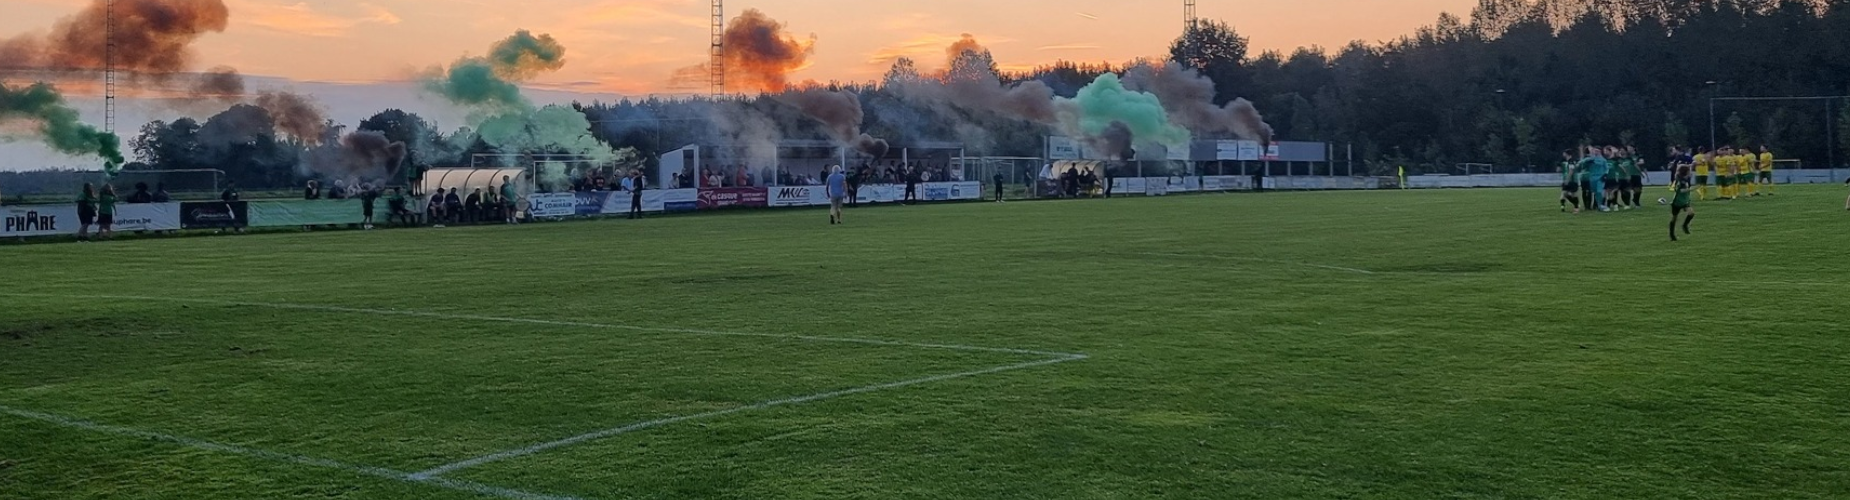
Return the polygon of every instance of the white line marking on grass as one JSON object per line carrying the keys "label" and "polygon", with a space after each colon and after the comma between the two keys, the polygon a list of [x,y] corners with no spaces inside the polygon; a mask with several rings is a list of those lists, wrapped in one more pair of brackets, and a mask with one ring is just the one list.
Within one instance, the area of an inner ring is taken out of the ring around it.
{"label": "white line marking on grass", "polygon": [[1242,261],[1274,264],[1279,265],[1307,267],[1371,275],[1376,272],[1363,269],[1307,263],[1259,258],[1208,254],[1163,253],[1153,252],[1142,252],[1135,255],[1186,258],[1204,258],[1209,259]]}
{"label": "white line marking on grass", "polygon": [[496,453],[441,466],[413,474],[413,478],[429,478],[495,462],[527,456],[553,449],[611,437],[681,422],[718,417],[743,412],[817,401],[883,390],[1049,365],[1086,359],[1085,355],[1069,355],[1058,358],[921,378],[763,402],[711,412],[666,418],[596,431],[553,441]]}
{"label": "white line marking on grass", "polygon": [[[686,421],[711,418],[749,411],[836,398],[882,390],[1031,368],[1087,359],[1089,355],[1047,351],[835,337],[733,332],[484,316],[401,310],[370,309],[330,306],[166,297],[95,295],[28,294],[0,292],[1,296],[118,300],[160,301],[348,313],[407,316],[446,319],[485,321],[716,336],[754,337],[885,346],[1015,354],[1051,358],[1030,362],[866,386],[763,402],[716,411],[661,419],[591,432],[554,441],[482,456],[411,474],[388,470],[344,465],[336,462],[315,460],[328,466],[349,469],[392,478],[473,491],[476,487],[486,494],[503,494],[499,489],[473,483],[443,479],[440,475],[489,463],[526,456],[556,448]],[[292,461],[287,455],[237,448],[247,454],[266,456],[274,455]],[[224,448],[236,448],[200,441],[189,441]],[[525,494],[514,490],[505,490],[505,494]],[[159,436],[123,429],[143,436]],[[553,497],[506,497],[544,499]]]}
{"label": "white line marking on grass", "polygon": [[633,331],[698,335],[766,338],[897,347],[905,347],[1057,357],[1084,356],[1072,353],[1005,348],[838,337],[721,331],[599,323],[518,318],[387,309],[374,309],[333,306],[166,297],[99,295],[29,294],[0,292],[0,296],[118,300],[159,301],[345,313],[404,316],[440,319],[483,321],[623,330]]}
{"label": "white line marking on grass", "polygon": [[103,424],[52,414],[0,406],[0,413],[61,426],[101,433],[165,442],[202,450],[246,456],[271,461],[311,467],[333,469],[410,483],[424,484],[487,496],[517,500],[577,500],[573,497],[546,495],[466,481],[430,477],[383,468],[357,465],[331,460],[276,452],[214,442],[174,435]]}

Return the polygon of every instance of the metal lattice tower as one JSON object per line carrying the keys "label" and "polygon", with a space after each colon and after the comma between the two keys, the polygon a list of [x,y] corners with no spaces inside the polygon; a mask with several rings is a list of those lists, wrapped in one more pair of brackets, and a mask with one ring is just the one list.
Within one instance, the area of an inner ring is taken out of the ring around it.
{"label": "metal lattice tower", "polygon": [[116,112],[116,82],[114,53],[116,48],[115,33],[115,19],[114,8],[115,0],[105,0],[106,13],[105,36],[105,60],[104,77],[105,81],[104,96],[105,105],[104,114],[104,130],[111,133],[115,132]]}
{"label": "metal lattice tower", "polygon": [[1192,31],[1196,28],[1197,21],[1196,0],[1184,0],[1184,7],[1185,33]]}
{"label": "metal lattice tower", "polygon": [[717,97],[726,93],[725,80],[724,51],[724,15],[723,0],[712,0],[710,59],[709,63],[710,75],[710,94]]}

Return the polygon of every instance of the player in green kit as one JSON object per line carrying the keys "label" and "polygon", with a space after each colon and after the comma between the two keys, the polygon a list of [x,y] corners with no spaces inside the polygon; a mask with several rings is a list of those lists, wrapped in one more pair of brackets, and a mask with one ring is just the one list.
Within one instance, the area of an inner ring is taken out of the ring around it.
{"label": "player in green kit", "polygon": [[1608,198],[1611,202],[1614,210],[1630,210],[1636,208],[1632,200],[1630,188],[1631,173],[1637,169],[1635,158],[1631,157],[1629,151],[1609,147],[1608,152],[1613,158],[1613,166],[1611,178],[1608,190],[1610,194]]}
{"label": "player in green kit", "polygon": [[1562,191],[1560,197],[1561,212],[1567,212],[1570,204],[1576,214],[1580,211],[1580,202],[1578,195],[1580,184],[1576,176],[1577,161],[1572,150],[1565,150],[1563,154],[1563,160],[1559,168],[1562,176]]}
{"label": "player in green kit", "polygon": [[1677,229],[1679,216],[1683,219],[1681,225],[1684,236],[1690,234],[1689,226],[1695,216],[1691,198],[1693,188],[1688,167],[1680,167],[1673,175],[1673,184],[1677,190],[1672,203],[1672,216],[1669,227],[1670,240],[1678,241]]}

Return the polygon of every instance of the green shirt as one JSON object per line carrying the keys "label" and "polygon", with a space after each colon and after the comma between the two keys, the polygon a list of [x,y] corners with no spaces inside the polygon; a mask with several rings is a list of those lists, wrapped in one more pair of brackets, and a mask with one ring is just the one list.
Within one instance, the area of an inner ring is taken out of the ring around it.
{"label": "green shirt", "polygon": [[78,204],[80,209],[93,209],[96,203],[96,199],[93,194],[86,193],[81,195],[76,201]]}
{"label": "green shirt", "polygon": [[1630,158],[1622,158],[1615,161],[1616,175],[1621,178],[1629,178],[1638,174],[1638,167],[1636,161]]}
{"label": "green shirt", "polygon": [[501,194],[507,203],[512,203],[516,201],[518,193],[513,184],[510,182],[503,185],[501,189]]}
{"label": "green shirt", "polygon": [[117,198],[114,194],[105,193],[100,196],[98,204],[100,214],[109,215],[114,215],[117,202]]}
{"label": "green shirt", "polygon": [[1690,182],[1687,178],[1683,178],[1676,181],[1676,192],[1673,205],[1678,206],[1690,206],[1692,189]]}
{"label": "green shirt", "polygon": [[1560,167],[1562,179],[1564,183],[1575,180],[1574,172],[1575,166],[1575,162],[1571,161],[1563,161]]}

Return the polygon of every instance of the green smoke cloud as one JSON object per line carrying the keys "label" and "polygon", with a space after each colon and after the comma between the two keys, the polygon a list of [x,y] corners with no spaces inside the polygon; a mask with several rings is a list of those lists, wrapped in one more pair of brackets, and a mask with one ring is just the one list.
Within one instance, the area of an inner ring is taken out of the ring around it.
{"label": "green smoke cloud", "polygon": [[519,30],[513,35],[497,43],[492,47],[488,60],[494,67],[497,73],[504,78],[517,81],[529,79],[541,73],[559,70],[564,66],[565,48],[549,35],[545,34],[537,36],[526,30]]}
{"label": "green smoke cloud", "polygon": [[37,135],[50,147],[60,152],[76,156],[94,155],[105,159],[104,171],[114,177],[125,160],[120,149],[120,138],[113,133],[99,130],[79,121],[78,112],[67,105],[62,95],[51,85],[43,82],[20,88],[12,88],[0,82],[0,120],[25,120],[37,122],[39,126]]}
{"label": "green smoke cloud", "polygon": [[516,85],[500,77],[493,66],[484,59],[462,59],[445,71],[440,71],[426,78],[424,83],[427,90],[458,104],[476,107],[499,109],[518,109],[531,107]]}
{"label": "green smoke cloud", "polygon": [[485,142],[503,151],[527,151],[582,155],[594,160],[604,161],[616,159],[616,153],[591,135],[591,125],[583,113],[567,107],[548,106],[535,110],[525,110],[496,115],[488,118],[479,125],[476,131]]}
{"label": "green smoke cloud", "polygon": [[1113,122],[1120,122],[1133,133],[1136,140],[1169,145],[1185,145],[1191,137],[1187,130],[1171,123],[1159,98],[1153,94],[1126,89],[1117,74],[1106,73],[1082,89],[1071,99],[1060,99],[1059,106],[1064,111],[1063,122],[1087,137],[1099,137],[1113,128]]}
{"label": "green smoke cloud", "polygon": [[565,48],[549,35],[534,35],[526,30],[520,30],[513,35],[494,44],[487,57],[465,57],[445,68],[434,68],[425,75],[424,85],[427,90],[458,104],[500,112],[509,112],[532,108],[531,104],[522,96],[516,82],[525,81],[541,74],[561,69],[565,63]]}

